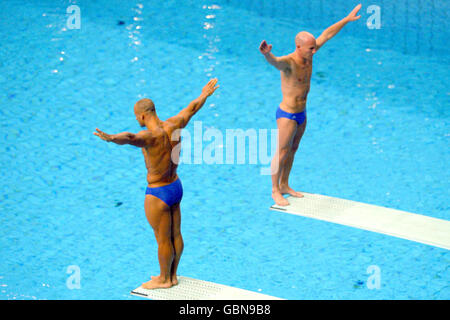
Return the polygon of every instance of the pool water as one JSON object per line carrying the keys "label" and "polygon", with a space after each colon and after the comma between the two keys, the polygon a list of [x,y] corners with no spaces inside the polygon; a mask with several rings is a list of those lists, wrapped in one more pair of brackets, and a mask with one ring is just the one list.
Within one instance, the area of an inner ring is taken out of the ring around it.
{"label": "pool water", "polygon": [[[104,143],[92,134],[96,127],[109,133],[140,130],[133,113],[133,104],[142,97],[151,97],[161,120],[174,115],[200,94],[202,86],[212,77],[218,77],[220,87],[193,120],[201,122],[204,129],[275,129],[275,111],[281,99],[279,73],[264,61],[257,47],[264,38],[273,45],[273,53],[278,56],[294,51],[293,40],[299,30],[308,30],[316,36],[353,9],[343,1],[274,1],[270,6],[236,1],[42,1],[29,3],[13,0],[0,2],[0,28],[3,40],[0,53],[1,155],[0,299],[137,299],[128,292],[159,272],[156,243],[143,211],[146,172],[141,152],[137,148]],[[449,220],[450,161],[449,92],[448,6],[444,1],[413,1],[395,6],[381,1],[382,29],[366,28],[368,1],[363,1],[362,18],[346,27],[316,54],[308,103],[308,125],[293,166],[290,182],[295,189],[383,206]],[[185,246],[178,274],[290,299],[450,299],[450,256],[447,250],[371,232],[268,210],[272,203],[270,177],[259,173],[267,164],[249,164],[182,164],[177,171],[183,183],[182,228]],[[74,3],[81,9],[81,29],[68,29],[66,8]],[[368,289],[369,266],[378,266],[381,276],[379,289]],[[80,269],[80,289],[72,289],[66,284],[71,274],[69,265]],[[186,129],[193,135],[194,121]]]}

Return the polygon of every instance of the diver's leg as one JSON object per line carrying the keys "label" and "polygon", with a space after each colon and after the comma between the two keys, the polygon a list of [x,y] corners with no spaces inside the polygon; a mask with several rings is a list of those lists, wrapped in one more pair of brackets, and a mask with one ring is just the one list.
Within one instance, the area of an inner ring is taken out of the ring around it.
{"label": "diver's leg", "polygon": [[181,256],[183,251],[184,245],[183,239],[181,233],[181,216],[180,203],[179,203],[172,206],[171,209],[172,215],[171,213],[172,219],[172,241],[175,251],[174,260],[171,267],[171,280],[173,285],[178,284],[177,275],[177,269],[179,262]]}
{"label": "diver's leg", "polygon": [[272,182],[272,197],[276,204],[283,206],[290,204],[282,195],[279,184],[280,175],[283,169],[286,164],[287,157],[292,145],[292,143],[297,127],[297,121],[285,118],[277,118],[278,135],[278,139],[276,153],[273,159],[271,164]]}
{"label": "diver's leg", "polygon": [[145,200],[145,211],[148,222],[152,226],[158,246],[158,257],[160,268],[160,275],[152,278],[150,281],[142,284],[142,287],[146,289],[163,288],[167,288],[172,286],[170,275],[171,266],[174,258],[174,250],[171,238],[172,229],[171,226],[171,211],[169,206],[157,197],[147,194]]}
{"label": "diver's leg", "polygon": [[290,149],[286,160],[286,164],[283,168],[280,175],[280,189],[283,194],[286,193],[296,197],[303,197],[303,194],[294,190],[290,187],[288,182],[290,173],[293,163],[295,155],[299,147],[299,145],[305,131],[306,125],[306,119],[301,125],[298,125],[297,130],[295,135]]}

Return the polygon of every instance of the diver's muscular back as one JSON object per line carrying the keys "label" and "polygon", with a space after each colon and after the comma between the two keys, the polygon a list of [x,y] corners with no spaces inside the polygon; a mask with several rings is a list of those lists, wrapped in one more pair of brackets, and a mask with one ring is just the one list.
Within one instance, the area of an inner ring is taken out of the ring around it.
{"label": "diver's muscular back", "polygon": [[177,179],[177,175],[176,170],[178,166],[181,147],[177,145],[181,142],[180,130],[185,127],[191,118],[204,104],[206,100],[220,86],[216,86],[217,78],[210,80],[204,87],[200,96],[194,100],[184,109],[178,114],[164,121],[158,120],[148,127],[151,137],[146,146],[142,148],[148,173],[147,178],[149,188],[163,186],[173,182]]}
{"label": "diver's muscular back", "polygon": [[154,103],[149,99],[143,98],[135,104],[134,110],[136,119],[142,127],[146,127],[148,130],[143,130],[136,134],[128,132],[123,132],[116,134],[108,134],[96,128],[94,134],[103,140],[109,142],[113,142],[120,145],[129,144],[141,148],[143,153],[147,170],[147,177],[148,187],[153,188],[167,185],[175,181],[178,177],[176,171],[179,161],[181,137],[180,131],[186,126],[192,117],[204,104],[207,98],[212,95],[219,86],[216,86],[218,79],[212,79],[203,87],[201,95],[176,115],[164,121],[159,120],[156,114]]}
{"label": "diver's muscular back", "polygon": [[180,139],[173,139],[176,141],[171,140],[172,135],[177,128],[174,124],[169,121],[164,121],[149,130],[151,132],[148,145],[142,148],[143,153],[147,170],[147,181],[149,187],[157,187],[166,185],[176,180],[177,176],[176,170],[178,166],[179,152],[177,149],[177,154],[174,154],[174,159],[172,159],[172,153],[173,149],[177,144],[181,143]]}
{"label": "diver's muscular back", "polygon": [[296,59],[291,54],[283,58],[287,63],[287,67],[280,71],[281,77],[281,87],[283,98],[280,107],[287,112],[293,113],[297,113],[301,112],[305,109],[307,97],[310,89],[310,82],[312,71],[312,60],[303,62]]}

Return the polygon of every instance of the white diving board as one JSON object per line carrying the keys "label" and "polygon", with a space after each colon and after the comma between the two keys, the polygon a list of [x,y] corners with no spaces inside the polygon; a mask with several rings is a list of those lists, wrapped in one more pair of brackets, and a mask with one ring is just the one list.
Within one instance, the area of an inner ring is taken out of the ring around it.
{"label": "white diving board", "polygon": [[211,282],[180,276],[178,276],[178,285],[168,288],[152,289],[150,290],[140,287],[132,291],[131,294],[137,296],[150,299],[159,300],[282,300],[279,298],[242,289],[232,287]]}
{"label": "white diving board", "polygon": [[273,205],[270,209],[278,211],[321,220],[375,232],[384,234],[417,242],[450,250],[450,221],[407,212],[363,203],[315,194],[304,193],[304,198],[298,198],[290,196],[287,198],[290,204],[286,206]]}

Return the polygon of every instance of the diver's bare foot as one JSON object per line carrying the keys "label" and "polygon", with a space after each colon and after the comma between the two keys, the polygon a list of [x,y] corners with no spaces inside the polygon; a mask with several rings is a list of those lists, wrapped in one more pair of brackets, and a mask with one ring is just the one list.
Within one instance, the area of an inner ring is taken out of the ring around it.
{"label": "diver's bare foot", "polygon": [[147,289],[165,288],[169,288],[172,287],[172,281],[171,283],[170,279],[166,280],[161,279],[161,277],[159,276],[152,276],[150,281],[147,282],[142,284],[142,288]]}
{"label": "diver's bare foot", "polygon": [[280,191],[274,191],[276,192],[272,192],[272,197],[276,204],[281,206],[285,206],[289,205],[289,204],[288,200],[283,197]]}
{"label": "diver's bare foot", "polygon": [[[171,280],[172,285],[176,285],[178,284],[178,280],[176,276],[174,278],[172,275]],[[156,278],[158,278],[161,276],[151,276],[151,278],[152,280]]]}
{"label": "diver's bare foot", "polygon": [[[176,276],[175,275],[175,279],[172,275],[171,280],[172,285],[176,285],[178,284],[178,280]],[[153,279],[157,279],[157,281],[159,277],[160,279],[160,276],[151,276],[152,281]]]}
{"label": "diver's bare foot", "polygon": [[282,186],[280,184],[280,190],[282,194],[287,194],[291,195],[295,197],[301,198],[305,196],[301,193],[294,190],[290,187],[288,185]]}

